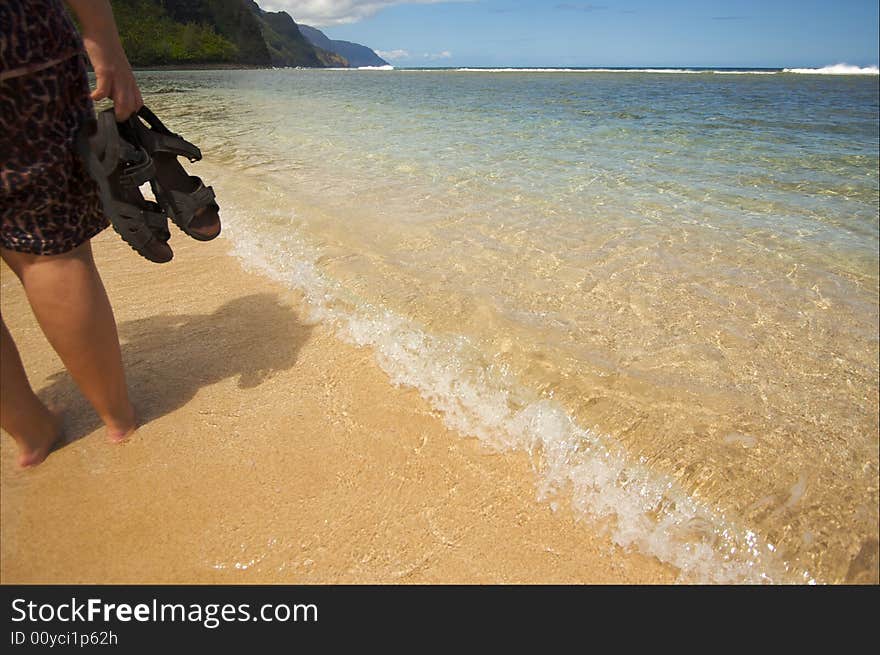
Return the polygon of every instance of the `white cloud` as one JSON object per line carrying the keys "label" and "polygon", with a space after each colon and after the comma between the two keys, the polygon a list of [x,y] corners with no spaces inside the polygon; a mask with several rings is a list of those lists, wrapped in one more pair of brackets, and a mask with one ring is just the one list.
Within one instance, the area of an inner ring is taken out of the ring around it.
{"label": "white cloud", "polygon": [[403,4],[429,4],[443,2],[460,2],[473,0],[262,0],[257,3],[266,11],[286,11],[299,23],[315,26],[325,26],[337,24],[353,23],[373,15],[387,7]]}
{"label": "white cloud", "polygon": [[449,50],[445,50],[439,53],[432,53],[434,54],[428,53],[424,54],[424,58],[435,60],[451,58],[452,54]]}
{"label": "white cloud", "polygon": [[396,49],[388,51],[380,50],[375,50],[376,53],[383,59],[390,61],[405,59],[407,59],[411,57],[410,53],[406,50],[402,49]]}

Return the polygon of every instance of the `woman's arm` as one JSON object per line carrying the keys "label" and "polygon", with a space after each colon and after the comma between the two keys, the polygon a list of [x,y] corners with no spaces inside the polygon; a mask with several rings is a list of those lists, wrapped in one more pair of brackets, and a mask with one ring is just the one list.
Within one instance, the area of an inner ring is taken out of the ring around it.
{"label": "woman's arm", "polygon": [[83,42],[96,75],[96,88],[91,95],[94,101],[110,97],[114,103],[116,119],[121,121],[126,119],[143,105],[141,94],[120,41],[109,0],[66,0],[80,21]]}

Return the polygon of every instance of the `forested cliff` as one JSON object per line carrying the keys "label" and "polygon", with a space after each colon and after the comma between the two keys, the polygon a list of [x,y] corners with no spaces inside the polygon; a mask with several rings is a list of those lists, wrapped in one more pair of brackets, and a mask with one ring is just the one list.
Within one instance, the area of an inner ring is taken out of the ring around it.
{"label": "forested cliff", "polygon": [[342,67],[350,66],[348,60],[337,52],[319,47],[304,37],[294,19],[285,12],[265,12],[252,0],[111,0],[124,47],[132,65],[137,67],[187,65]]}

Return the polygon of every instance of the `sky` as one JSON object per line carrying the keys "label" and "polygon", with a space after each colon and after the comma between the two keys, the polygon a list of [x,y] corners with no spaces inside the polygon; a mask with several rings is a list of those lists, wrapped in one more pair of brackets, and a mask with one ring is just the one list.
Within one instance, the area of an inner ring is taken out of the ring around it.
{"label": "sky", "polygon": [[265,10],[287,10],[297,22],[319,27],[331,38],[357,42],[371,47],[397,67],[473,66],[552,67],[664,67],[691,66],[722,67],[819,67],[841,62],[865,67],[879,63],[880,2],[875,0],[597,0],[593,2],[537,0],[257,0]]}

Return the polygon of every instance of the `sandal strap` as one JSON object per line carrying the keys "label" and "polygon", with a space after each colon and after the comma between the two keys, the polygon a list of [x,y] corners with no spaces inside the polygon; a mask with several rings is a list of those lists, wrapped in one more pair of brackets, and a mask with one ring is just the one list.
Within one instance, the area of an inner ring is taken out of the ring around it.
{"label": "sandal strap", "polygon": [[110,175],[121,165],[123,169],[119,175],[120,184],[125,187],[138,187],[155,177],[156,171],[151,158],[144,149],[131,144],[120,135],[112,108],[100,112],[97,120],[98,126],[96,133],[90,141],[90,146],[97,156],[100,165],[106,177]]}
{"label": "sandal strap", "polygon": [[114,201],[115,212],[120,224],[113,226],[125,233],[127,242],[136,248],[140,248],[146,245],[154,238],[158,238],[163,241],[167,241],[170,237],[170,233],[167,228],[167,218],[159,205],[150,201],[145,201],[146,208],[141,208],[126,202]]}
{"label": "sandal strap", "polygon": [[151,157],[142,149],[136,149],[124,142],[121,147],[122,153],[122,157],[121,162],[123,166],[123,170],[119,175],[120,184],[124,187],[139,187],[156,177],[156,171],[154,163]]}
{"label": "sandal strap", "polygon": [[202,155],[200,149],[191,143],[180,137],[175,135],[171,136],[160,134],[153,134],[149,139],[151,142],[148,147],[151,153],[160,152],[172,154],[176,156],[184,156],[191,162],[195,162],[202,159]]}
{"label": "sandal strap", "polygon": [[98,129],[90,141],[90,145],[98,160],[105,176],[109,176],[115,169],[119,160],[119,136],[115,120],[111,113],[112,110],[105,110],[99,114],[97,119]]}
{"label": "sandal strap", "polygon": [[146,225],[154,235],[167,242],[172,237],[168,228],[168,221],[166,213],[158,203],[144,200],[145,203],[149,209],[142,212]]}
{"label": "sandal strap", "polygon": [[[183,156],[188,158],[191,163],[203,159],[200,149],[177,134],[170,131],[154,113],[147,106],[142,106],[135,116],[130,119],[133,125],[138,128],[138,132],[145,146],[151,153],[158,152],[170,153],[176,156]],[[139,119],[144,119],[151,129],[145,129]]]}
{"label": "sandal strap", "polygon": [[183,222],[187,227],[192,220],[198,209],[216,204],[215,199],[215,194],[212,187],[204,185],[203,181],[199,178],[195,176],[190,177],[198,185],[196,189],[190,193],[174,190],[168,190],[168,195],[170,195],[174,211],[172,218],[177,222]]}

